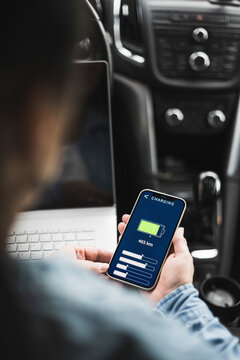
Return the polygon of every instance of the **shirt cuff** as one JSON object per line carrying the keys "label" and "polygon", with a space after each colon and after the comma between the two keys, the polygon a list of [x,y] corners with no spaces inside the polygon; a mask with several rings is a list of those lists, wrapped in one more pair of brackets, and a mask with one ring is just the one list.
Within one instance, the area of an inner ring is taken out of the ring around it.
{"label": "shirt cuff", "polygon": [[171,303],[173,302],[180,297],[181,297],[185,294],[190,294],[194,292],[194,291],[197,292],[197,296],[198,294],[198,292],[191,283],[189,283],[187,284],[181,285],[181,286],[171,292],[159,301],[156,306],[157,308],[161,308],[167,310],[168,310],[169,305],[171,309]]}
{"label": "shirt cuff", "polygon": [[213,319],[213,315],[205,303],[199,298],[199,294],[197,289],[193,285],[189,283],[181,286],[167,295],[156,305],[156,309],[160,311],[165,314],[170,314],[186,324],[190,326],[198,320],[201,324],[200,326],[212,319]]}

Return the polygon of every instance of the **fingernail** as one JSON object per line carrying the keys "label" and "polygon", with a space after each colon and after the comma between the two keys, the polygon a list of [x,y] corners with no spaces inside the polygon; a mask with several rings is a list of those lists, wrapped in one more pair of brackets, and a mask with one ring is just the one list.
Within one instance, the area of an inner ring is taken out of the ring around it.
{"label": "fingernail", "polygon": [[183,227],[179,227],[180,232],[181,230],[181,235],[184,236],[184,228]]}
{"label": "fingernail", "polygon": [[102,272],[106,272],[108,270],[109,266],[110,265],[106,263],[102,263],[104,264],[101,264],[101,270]]}

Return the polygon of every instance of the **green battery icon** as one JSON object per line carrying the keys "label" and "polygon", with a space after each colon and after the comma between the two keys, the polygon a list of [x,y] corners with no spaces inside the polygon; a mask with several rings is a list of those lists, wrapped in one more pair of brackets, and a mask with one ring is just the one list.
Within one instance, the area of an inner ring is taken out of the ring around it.
{"label": "green battery icon", "polygon": [[160,238],[164,235],[165,231],[165,226],[160,224],[155,223],[142,219],[141,220],[137,229],[137,231],[139,231],[147,234],[153,236]]}

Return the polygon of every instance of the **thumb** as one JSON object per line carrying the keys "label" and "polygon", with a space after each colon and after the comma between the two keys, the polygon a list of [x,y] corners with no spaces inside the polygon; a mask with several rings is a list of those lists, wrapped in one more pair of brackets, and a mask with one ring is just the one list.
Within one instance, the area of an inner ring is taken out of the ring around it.
{"label": "thumb", "polygon": [[96,262],[91,261],[87,260],[79,260],[78,264],[82,267],[89,270],[94,271],[97,273],[102,274],[107,272],[109,265],[108,263]]}
{"label": "thumb", "polygon": [[189,253],[189,251],[186,240],[184,237],[184,228],[181,227],[177,229],[174,235],[173,240],[174,253],[177,255],[180,254],[184,254]]}

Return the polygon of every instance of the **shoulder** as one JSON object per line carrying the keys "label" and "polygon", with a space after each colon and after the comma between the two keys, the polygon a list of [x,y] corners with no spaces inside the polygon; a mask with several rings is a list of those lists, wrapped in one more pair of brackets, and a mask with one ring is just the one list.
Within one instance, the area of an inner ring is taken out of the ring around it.
{"label": "shoulder", "polygon": [[[29,352],[37,350],[36,358],[76,359],[90,359],[123,358],[128,359],[137,357],[142,359],[175,358],[176,353],[191,359],[195,349],[199,347],[199,341],[193,340],[187,345],[185,341],[188,334],[179,324],[164,317],[157,316],[151,309],[151,305],[145,301],[139,292],[126,289],[122,286],[102,279],[98,276],[81,269],[64,258],[57,258],[50,261],[26,264],[14,262],[8,265],[9,282],[15,289],[15,300],[18,304],[18,308],[22,315],[23,322],[19,326],[19,331],[18,335],[22,343]],[[195,359],[204,359],[203,354],[209,355],[207,348]],[[171,344],[176,344],[173,352]]]}
{"label": "shoulder", "polygon": [[89,354],[94,354],[97,348],[100,352],[91,358],[100,360],[100,355],[106,354],[113,348],[122,352],[127,345],[136,343],[138,334],[134,332],[134,321],[141,318],[141,314],[147,311],[148,305],[144,304],[144,300],[137,292],[125,290],[122,286],[110,283],[96,275],[82,269],[64,258],[56,259],[37,263],[20,263],[12,262],[9,268],[10,280],[15,288],[16,300],[20,306],[20,310],[25,320],[24,327],[31,339],[31,343],[41,347],[49,348],[50,353],[57,350],[61,349],[60,359],[66,354],[66,358],[71,354],[81,352],[81,359],[88,359]]}
{"label": "shoulder", "polygon": [[117,313],[118,315],[120,310],[126,312],[133,308],[137,311],[151,308],[151,304],[136,291],[127,289],[121,285],[113,282],[102,276],[83,269],[62,255],[47,261],[27,263],[22,263],[14,261],[8,264],[8,275],[11,285],[22,299],[22,303],[26,303],[30,309],[33,305],[42,309],[42,311],[48,311],[50,314],[50,309],[58,307],[64,307],[66,313],[75,311],[79,314],[98,313],[98,316],[105,315],[103,316],[106,320],[105,312]]}

